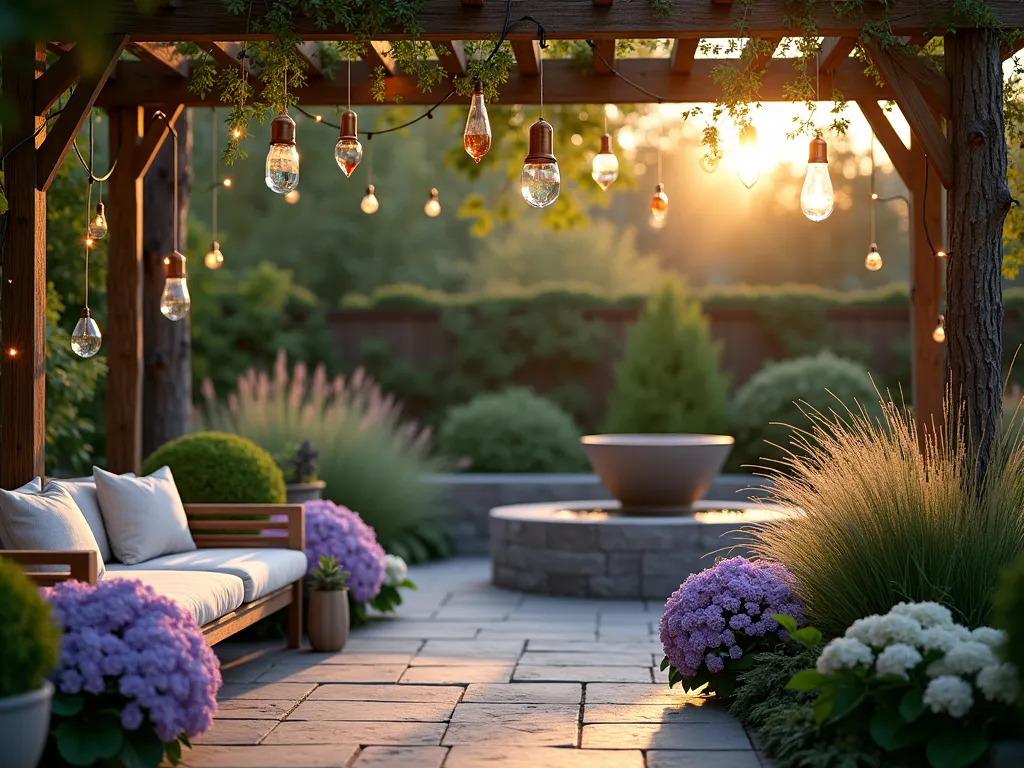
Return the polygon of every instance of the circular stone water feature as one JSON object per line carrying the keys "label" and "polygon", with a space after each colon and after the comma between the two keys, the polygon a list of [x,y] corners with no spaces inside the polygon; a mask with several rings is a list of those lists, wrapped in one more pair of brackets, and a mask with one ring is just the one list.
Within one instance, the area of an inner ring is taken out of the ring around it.
{"label": "circular stone water feature", "polygon": [[576,597],[665,600],[691,574],[713,565],[716,556],[748,555],[742,529],[788,516],[787,509],[774,505],[707,500],[693,503],[687,515],[643,517],[624,513],[617,501],[602,500],[501,506],[490,510],[490,539],[493,583],[500,587],[525,592]]}

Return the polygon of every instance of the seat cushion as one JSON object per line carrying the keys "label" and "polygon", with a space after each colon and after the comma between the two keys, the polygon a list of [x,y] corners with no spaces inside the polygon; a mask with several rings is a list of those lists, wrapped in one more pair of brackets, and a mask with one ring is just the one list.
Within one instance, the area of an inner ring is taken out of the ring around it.
{"label": "seat cushion", "polygon": [[196,546],[189,530],[185,511],[169,467],[164,466],[145,478],[132,478],[116,475],[94,467],[94,475],[100,510],[113,556],[126,565],[136,565],[156,557],[195,550]]}
{"label": "seat cushion", "polygon": [[226,614],[239,608],[243,602],[244,588],[240,578],[227,574],[212,572],[164,570],[149,570],[142,567],[111,563],[103,579],[122,578],[133,578],[152,588],[158,594],[171,599],[189,611],[201,627]]}
{"label": "seat cushion", "polygon": [[159,557],[142,563],[137,567],[148,570],[211,571],[240,578],[244,586],[244,602],[247,603],[264,596],[303,578],[307,570],[307,560],[304,552],[290,549],[276,548],[244,549],[238,548],[212,548]]}

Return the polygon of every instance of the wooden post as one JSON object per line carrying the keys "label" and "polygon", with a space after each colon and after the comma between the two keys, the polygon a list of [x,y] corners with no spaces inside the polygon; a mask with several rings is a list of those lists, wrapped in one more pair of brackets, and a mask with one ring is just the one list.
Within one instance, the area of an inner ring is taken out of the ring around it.
{"label": "wooden post", "polygon": [[109,233],[107,287],[108,303],[105,336],[108,370],[106,390],[107,469],[116,473],[140,472],[142,453],[142,181],[131,159],[143,134],[143,112],[139,106],[110,110],[110,156],[114,157],[119,145],[123,159],[110,178],[107,209]]}
{"label": "wooden post", "polygon": [[[191,182],[190,164],[192,137],[187,111],[178,118],[175,127],[179,135],[178,162],[179,221],[173,220],[173,137],[167,138],[146,174],[143,185],[143,327],[144,349],[143,411],[142,451],[147,455],[164,443],[188,432],[191,403],[190,326],[188,317],[175,323],[162,316],[159,307],[164,281],[164,258],[172,252],[174,225],[179,227],[179,248],[185,254],[187,209]],[[191,254],[187,269],[201,268],[201,255]]]}
{"label": "wooden post", "polygon": [[1002,74],[999,32],[986,29],[960,29],[945,38],[945,73],[950,79],[952,96],[948,134],[953,153],[953,184],[947,196],[949,259],[947,279],[946,335],[953,397],[964,406],[966,419],[961,440],[968,455],[977,455],[977,477],[983,478],[1001,427],[1003,305],[1001,292],[1002,236],[1004,220],[1012,202],[1007,182],[1007,149],[1004,131]]}
{"label": "wooden post", "polygon": [[944,262],[934,254],[943,247],[942,230],[942,188],[934,173],[929,172],[927,190],[925,175],[928,161],[916,136],[912,133],[910,157],[911,175],[905,180],[910,194],[909,217],[910,257],[912,368],[912,398],[919,436],[923,441],[926,430],[931,432],[943,423],[943,401],[945,385],[945,345],[934,341],[933,334],[939,317]]}
{"label": "wooden post", "polygon": [[3,136],[5,187],[9,208],[3,254],[2,288],[0,292],[0,323],[3,329],[0,345],[0,413],[2,432],[0,455],[0,487],[14,489],[44,472],[45,432],[45,391],[46,197],[37,180],[38,148],[45,139],[45,121],[35,113],[33,92],[36,77],[45,67],[45,46],[20,44],[3,47],[3,94],[18,107],[18,114],[4,125]]}

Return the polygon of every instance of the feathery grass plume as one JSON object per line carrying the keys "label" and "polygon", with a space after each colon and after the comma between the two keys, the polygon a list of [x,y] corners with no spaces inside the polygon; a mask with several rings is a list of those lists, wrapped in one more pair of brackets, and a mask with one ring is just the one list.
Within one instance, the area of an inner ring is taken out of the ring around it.
{"label": "feathery grass plume", "polygon": [[329,379],[322,364],[310,375],[304,363],[296,363],[290,374],[285,352],[279,351],[272,374],[252,369],[239,376],[237,390],[229,395],[226,403],[217,400],[212,386],[203,385],[204,404],[195,421],[203,428],[231,432],[250,439],[274,455],[281,456],[286,447],[307,439],[319,449],[318,475],[326,484],[326,497],[357,512],[374,529],[383,547],[414,561],[447,554],[447,539],[440,521],[436,487],[425,480],[426,475],[439,469],[430,455],[430,431],[403,417],[399,404],[360,369],[347,379],[341,376]]}
{"label": "feathery grass plume", "polygon": [[775,483],[766,500],[796,508],[791,519],[768,523],[747,532],[755,554],[786,566],[797,579],[796,591],[806,604],[808,620],[827,634],[839,635],[859,617],[885,613],[899,601],[934,601],[950,607],[957,621],[975,628],[989,623],[993,591],[1000,570],[1024,552],[1024,446],[1020,421],[1003,433],[980,488],[975,481],[976,456],[956,436],[966,434],[964,409],[947,394],[944,421],[927,437],[922,454],[912,413],[889,397],[882,399],[880,416],[873,416],[861,403],[823,413],[807,406],[804,411],[810,423],[806,429],[794,429],[785,456],[767,474]]}

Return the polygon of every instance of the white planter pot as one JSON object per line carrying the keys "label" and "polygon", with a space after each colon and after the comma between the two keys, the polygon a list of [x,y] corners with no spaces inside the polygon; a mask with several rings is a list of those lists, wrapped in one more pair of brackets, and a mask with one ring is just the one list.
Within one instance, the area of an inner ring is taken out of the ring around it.
{"label": "white planter pot", "polygon": [[0,754],[0,765],[4,768],[34,768],[38,765],[45,747],[49,730],[51,700],[54,692],[53,685],[47,680],[40,689],[23,694],[0,698],[0,743],[2,747]]}

